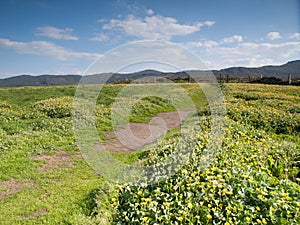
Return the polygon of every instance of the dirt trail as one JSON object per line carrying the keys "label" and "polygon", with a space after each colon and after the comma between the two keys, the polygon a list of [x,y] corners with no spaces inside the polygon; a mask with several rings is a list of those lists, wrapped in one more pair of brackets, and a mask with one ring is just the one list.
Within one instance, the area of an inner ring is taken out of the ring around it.
{"label": "dirt trail", "polygon": [[172,112],[166,112],[157,114],[157,116],[153,117],[149,124],[143,123],[129,123],[123,128],[114,132],[105,132],[105,135],[111,139],[107,140],[104,146],[106,150],[117,152],[129,152],[140,149],[145,146],[156,141],[160,137],[166,134],[170,129],[179,127],[185,119],[186,119],[190,112],[186,111],[176,111]]}
{"label": "dirt trail", "polygon": [[20,191],[24,188],[28,186],[32,186],[34,183],[34,181],[32,180],[26,180],[26,181],[22,183],[17,181],[13,179],[9,180],[0,182],[0,188],[5,190],[4,192],[0,192],[0,199],[2,199],[8,196],[16,193]]}
{"label": "dirt trail", "polygon": [[70,153],[62,151],[58,151],[56,154],[52,155],[40,155],[31,157],[34,159],[43,160],[47,161],[45,163],[45,164],[38,168],[38,171],[41,172],[50,172],[55,170],[56,169],[61,169],[65,168],[72,167],[74,163],[74,158],[77,158],[82,156],[80,155],[71,155]]}

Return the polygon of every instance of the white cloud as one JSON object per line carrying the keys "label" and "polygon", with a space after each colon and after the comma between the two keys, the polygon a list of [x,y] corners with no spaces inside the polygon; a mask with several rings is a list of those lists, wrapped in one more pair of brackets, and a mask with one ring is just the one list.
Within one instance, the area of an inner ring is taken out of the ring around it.
{"label": "white cloud", "polygon": [[280,33],[278,32],[269,32],[266,36],[267,39],[272,40],[280,39],[281,37]]}
{"label": "white cloud", "polygon": [[207,41],[191,42],[186,43],[185,45],[188,47],[197,47],[195,48],[203,47],[210,48],[215,47],[219,45],[219,43],[211,40],[209,40]]}
{"label": "white cloud", "polygon": [[146,15],[150,15],[149,16],[154,14],[154,11],[152,9],[148,9],[146,13],[148,14]]}
{"label": "white cloud", "polygon": [[105,24],[103,27],[104,30],[114,30],[126,32],[125,33],[130,36],[133,36],[145,39],[166,40],[170,40],[174,36],[184,35],[188,35],[198,31],[204,26],[211,26],[215,23],[213,21],[199,22],[192,25],[182,24],[178,23],[178,22],[175,18],[158,16],[147,16],[143,19],[135,17],[132,15],[128,15],[125,20],[112,19],[109,23]]}
{"label": "white cloud", "polygon": [[232,35],[234,36],[224,38],[222,39],[222,43],[226,43],[226,44],[228,43],[241,42],[243,41],[243,37],[240,35]]}
{"label": "white cloud", "polygon": [[251,42],[243,43],[236,43],[232,46],[229,47],[222,45],[222,41],[218,42],[212,41],[201,41],[197,42],[189,42],[182,44],[192,51],[202,59],[210,69],[218,69],[235,66],[257,67],[269,64],[282,64],[292,60],[299,59],[300,53],[300,43],[295,41],[293,42],[285,42],[276,44],[272,43],[255,43]]}
{"label": "white cloud", "polygon": [[206,26],[211,26],[215,24],[217,22],[213,21],[206,21],[202,24]]}
{"label": "white cloud", "polygon": [[245,57],[247,58],[235,59],[227,59],[226,62],[227,67],[238,66],[255,67],[263,66],[272,64],[274,63],[273,59],[268,58],[260,59],[253,57]]}
{"label": "white cloud", "polygon": [[212,48],[202,49],[199,50],[199,55],[209,59],[211,62],[220,65],[217,67],[222,68],[232,66],[261,66],[267,64],[280,64],[294,59],[299,58],[300,48],[300,42],[287,42],[278,44],[266,43],[249,43],[240,43],[233,47],[226,47],[220,46]]}
{"label": "white cloud", "polygon": [[291,39],[300,40],[300,33],[295,33],[291,35],[288,37]]}
{"label": "white cloud", "polygon": [[0,71],[0,79],[3,79],[13,75],[12,73]]}
{"label": "white cloud", "polygon": [[75,36],[71,34],[73,30],[74,29],[68,28],[61,29],[56,27],[50,26],[46,26],[44,27],[39,27],[38,26],[36,35],[39,36],[43,36],[55,39],[72,40],[78,40],[78,37]]}
{"label": "white cloud", "polygon": [[117,48],[106,54],[91,67],[85,72],[88,74],[93,74],[101,72],[117,72],[122,71],[122,72],[131,70],[134,68],[143,69],[156,68],[154,69],[164,68],[168,68],[168,70],[179,70],[202,69],[207,69],[195,55],[181,46],[173,43],[161,41],[135,41],[121,46]]}
{"label": "white cloud", "polygon": [[43,56],[47,56],[60,60],[64,61],[79,58],[90,60],[94,60],[101,56],[100,54],[95,53],[81,52],[77,52],[70,50],[68,50],[61,46],[53,44],[54,43],[43,41],[21,42],[12,41],[8,39],[6,39],[0,38],[0,47],[4,47],[7,48],[12,49],[18,53],[21,54],[30,54]]}
{"label": "white cloud", "polygon": [[101,34],[97,34],[92,38],[90,40],[102,42],[110,40],[108,39],[110,38],[106,35],[102,33]]}
{"label": "white cloud", "polygon": [[259,43],[261,44],[253,43],[246,43],[238,44],[236,47],[232,48],[219,48],[218,50],[222,51],[228,55],[237,56],[241,56],[245,55],[259,57],[288,57],[300,51],[300,44],[297,42],[287,42],[278,44],[264,43]]}
{"label": "white cloud", "polygon": [[225,43],[226,44],[228,43],[241,42],[243,41],[243,37],[240,35],[232,35],[234,36],[224,38],[220,41],[218,42],[211,40],[202,41],[194,42],[188,42],[183,45],[189,48],[213,48]]}
{"label": "white cloud", "polygon": [[202,43],[204,47],[209,47],[207,48],[215,47],[219,45],[219,43],[214,41],[208,40],[210,41],[205,41]]}

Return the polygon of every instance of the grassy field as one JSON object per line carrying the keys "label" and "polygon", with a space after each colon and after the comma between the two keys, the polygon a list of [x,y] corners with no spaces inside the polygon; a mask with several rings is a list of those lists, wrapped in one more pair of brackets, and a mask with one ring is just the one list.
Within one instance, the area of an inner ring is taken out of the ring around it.
{"label": "grassy field", "polygon": [[[211,121],[206,99],[194,84],[182,84],[195,102],[199,112],[200,120],[195,121],[202,131],[191,129],[188,142],[182,139],[180,143],[195,143],[196,147],[190,149],[193,158],[180,167],[175,175],[152,185],[142,186],[114,185],[95,173],[81,156],[75,141],[72,125],[72,105],[76,87],[71,86],[57,87],[36,87],[4,88],[0,89],[0,224],[300,224],[300,180],[299,176],[300,168],[300,88],[289,86],[234,84],[223,85],[222,89],[226,100],[227,116],[223,118],[225,125],[225,137],[216,152],[211,156],[209,165],[205,167],[201,166],[208,142]],[[138,160],[145,165],[152,165],[169,157],[175,151],[179,138],[177,133],[178,129],[173,129],[162,143],[146,154],[139,151],[130,154],[118,153],[113,156],[127,163],[134,163]],[[111,107],[116,96],[125,85],[106,85],[98,97],[96,111],[96,125],[100,136],[104,138],[103,131],[113,130],[110,117]],[[167,101],[161,98],[147,97],[138,102],[131,113],[130,121],[139,122],[146,122],[159,112],[171,111],[175,108]],[[181,145],[184,149],[191,146]],[[190,122],[195,118],[189,117]]]}

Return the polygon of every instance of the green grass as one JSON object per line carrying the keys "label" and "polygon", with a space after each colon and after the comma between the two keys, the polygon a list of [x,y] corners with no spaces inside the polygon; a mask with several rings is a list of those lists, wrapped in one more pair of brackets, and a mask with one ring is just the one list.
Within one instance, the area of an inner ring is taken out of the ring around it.
{"label": "green grass", "polygon": [[[115,185],[97,174],[80,155],[75,139],[72,124],[72,99],[76,90],[75,86],[4,88],[0,88],[0,182],[7,181],[30,184],[17,192],[0,198],[0,224],[155,224],[240,224],[299,224],[300,162],[299,148],[300,144],[299,132],[300,122],[299,87],[268,85],[229,84],[222,87],[226,99],[227,115],[222,118],[226,126],[224,130],[225,138],[212,157],[211,162],[206,168],[202,167],[210,130],[210,113],[204,93],[194,84],[182,84],[175,86],[164,84],[165,86],[133,85],[127,90],[132,100],[121,95],[125,85],[105,85],[97,97],[96,116],[95,121],[99,136],[105,139],[104,131],[112,131],[111,109],[117,97],[121,106],[134,102],[129,115],[129,122],[149,122],[152,117],[160,112],[172,111],[177,108],[191,110],[194,104],[198,112],[188,117],[184,124],[185,135],[180,136],[181,129],[177,128],[170,130],[158,145],[154,143],[131,153],[112,153],[113,157],[127,164],[153,165],[169,158],[177,149],[190,150],[193,157],[168,178],[152,185],[136,186]],[[53,156],[61,152],[69,153],[70,166],[67,161],[58,167],[45,171],[39,169],[48,162],[38,157]],[[99,86],[90,86],[91,92],[84,92],[80,98],[97,92]],[[155,97],[146,93],[157,93],[163,87],[167,91]],[[180,93],[182,87],[192,101],[188,101],[186,95]],[[0,195],[6,192],[8,188],[0,187]],[[126,121],[122,114],[118,115],[122,122]]]}
{"label": "green grass", "polygon": [[1,88],[0,100],[5,100],[9,103],[16,106],[28,105],[29,104],[37,101],[46,99],[50,98],[54,98],[66,96],[74,96],[76,90],[76,86],[57,86],[53,87],[29,87],[7,88]]}
{"label": "green grass", "polygon": [[[0,199],[0,224],[86,224],[95,222],[95,210],[109,213],[111,208],[108,196],[110,189],[105,179],[94,172],[84,159],[76,157],[80,153],[76,145],[72,125],[71,111],[72,107],[71,102],[76,90],[74,86],[36,87],[0,88],[0,182],[14,180],[20,183],[33,182],[33,184],[25,187],[18,192]],[[96,112],[96,124],[99,134],[103,138],[103,131],[113,130],[109,110],[116,96],[125,85],[106,85],[98,96]],[[145,97],[136,103],[130,116],[130,121],[141,122],[147,122],[153,116],[160,112],[170,111],[174,110],[174,106],[164,99],[155,97]],[[69,167],[56,168],[50,171],[40,172],[38,168],[48,162],[44,160],[38,160],[36,156],[53,155],[62,151],[69,152],[73,166]],[[140,150],[130,154],[120,153],[112,153],[115,158],[128,164],[132,164],[146,156],[147,152]],[[6,188],[0,188],[0,194],[5,192]],[[186,89],[194,89],[187,84]],[[97,201],[101,197],[101,203]],[[96,221],[102,221],[99,217]]]}
{"label": "green grass", "polygon": [[[156,183],[131,186],[127,185],[116,187],[117,196],[111,196],[111,205],[114,210],[111,214],[112,224],[254,224],[299,224],[300,213],[299,208],[300,184],[300,163],[299,114],[297,110],[290,111],[290,107],[295,108],[299,107],[299,87],[263,85],[230,84],[225,87],[228,114],[223,119],[226,125],[224,131],[225,137],[220,146],[215,149],[215,153],[206,158],[207,146],[209,139],[210,126],[209,109],[199,113],[202,117],[198,125],[202,130],[190,130],[187,140],[179,142],[175,131],[164,142],[149,153],[144,161],[145,165],[154,165],[168,158],[178,150],[177,142],[185,150],[191,150],[192,156],[189,161],[178,167],[176,173],[169,177]],[[206,167],[202,166],[210,158],[210,162]]]}
{"label": "green grass", "polygon": [[[103,180],[97,175],[87,166],[83,160],[78,160],[73,168],[54,172],[41,174],[37,174],[31,173],[31,175],[25,174],[22,176],[29,177],[35,181],[34,185],[31,187],[27,187],[18,193],[10,196],[1,201],[0,211],[1,211],[0,220],[1,218],[1,224],[60,224],[67,223],[68,217],[72,216],[78,209],[88,212],[89,206],[84,205],[85,199],[90,193],[93,190],[99,187]],[[46,208],[47,212],[37,217],[32,215],[33,213]]]}
{"label": "green grass", "polygon": [[[163,92],[159,98],[138,93],[157,92],[156,87],[145,85],[132,85],[128,91],[135,101],[129,115],[129,122],[149,122],[151,118],[159,112],[171,111],[177,108],[192,109],[191,102],[185,101],[186,96],[178,94],[182,87],[188,94],[199,112],[188,118],[185,123],[189,136],[181,137],[179,128],[170,130],[159,145],[152,144],[132,153],[112,153],[113,157],[127,164],[141,163],[151,165],[167,158],[175,151],[178,141],[183,149],[190,149],[193,153],[193,158],[179,169],[178,173],[163,181],[145,187],[115,185],[97,174],[83,158],[77,157],[80,153],[76,144],[72,124],[72,98],[77,90],[75,86],[4,88],[0,88],[0,182],[12,180],[21,183],[32,182],[16,193],[0,199],[0,224],[162,224],[211,224],[215,223],[244,224],[297,224],[299,216],[300,197],[299,178],[299,148],[300,144],[299,131],[299,100],[300,92],[299,87],[268,85],[256,85],[232,84],[222,87],[226,98],[227,116],[223,118],[225,123],[225,138],[208,168],[203,169],[201,165],[209,135],[210,128],[209,109],[203,92],[194,84],[182,84],[175,86],[164,84],[164,88],[170,92],[169,100]],[[118,96],[121,105],[130,104],[127,98],[120,96],[125,85],[105,85],[98,96],[97,101],[95,122],[100,138],[105,139],[104,131],[112,131],[111,108]],[[46,172],[38,169],[48,162],[37,158],[43,156],[51,156],[65,151],[70,154],[71,166],[65,165]],[[90,92],[83,93],[82,96],[97,93],[97,86],[90,86]],[[0,195],[8,189],[0,187]],[[197,124],[194,128],[189,130],[189,125]],[[189,138],[185,143],[183,138]],[[196,148],[191,144],[196,142]]]}

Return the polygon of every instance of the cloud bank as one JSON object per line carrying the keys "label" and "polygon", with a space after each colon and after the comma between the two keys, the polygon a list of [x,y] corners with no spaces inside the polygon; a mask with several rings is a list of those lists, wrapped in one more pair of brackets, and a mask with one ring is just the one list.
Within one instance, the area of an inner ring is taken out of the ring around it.
{"label": "cloud bank", "polygon": [[108,23],[103,25],[103,30],[114,30],[123,32],[127,35],[144,39],[159,40],[169,40],[175,36],[179,36],[188,35],[200,31],[203,26],[211,26],[216,22],[212,21],[198,22],[191,25],[185,24],[180,24],[175,18],[159,16],[160,15],[147,16],[144,18],[138,18],[132,15],[128,15],[124,20],[115,19],[111,19]]}
{"label": "cloud bank", "polygon": [[55,39],[67,40],[71,40],[75,41],[79,39],[79,38],[71,34],[73,30],[74,29],[68,28],[61,29],[56,27],[50,26],[45,26],[43,27],[38,27],[35,35],[38,36],[43,36]]}
{"label": "cloud bank", "polygon": [[28,54],[51,57],[58,60],[65,61],[74,59],[79,58],[83,59],[94,60],[102,55],[95,53],[81,52],[77,52],[70,50],[66,49],[62,46],[56,45],[50,42],[44,41],[40,41],[22,42],[12,41],[8,39],[0,38],[0,46],[6,48],[11,49],[20,54]]}

